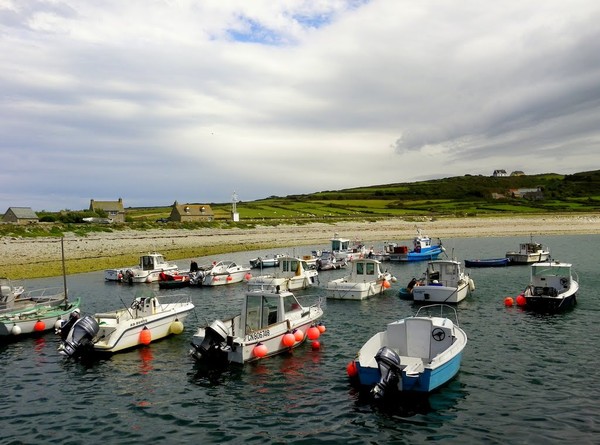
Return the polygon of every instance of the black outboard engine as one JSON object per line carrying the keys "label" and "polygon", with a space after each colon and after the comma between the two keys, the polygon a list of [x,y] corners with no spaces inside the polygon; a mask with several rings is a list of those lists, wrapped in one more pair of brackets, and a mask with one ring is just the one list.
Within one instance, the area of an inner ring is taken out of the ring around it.
{"label": "black outboard engine", "polygon": [[391,349],[385,346],[376,353],[375,359],[377,362],[381,377],[379,381],[372,390],[372,394],[376,400],[380,400],[384,398],[386,394],[386,391],[392,392],[398,389],[398,385],[401,380],[401,369],[399,356]]}
{"label": "black outboard engine", "polygon": [[198,359],[220,350],[222,345],[226,342],[228,335],[228,330],[224,323],[220,320],[215,320],[210,326],[206,327],[204,339],[202,341],[199,345],[193,342],[190,344],[194,347],[190,352],[192,356]]}
{"label": "black outboard engine", "polygon": [[63,339],[59,348],[59,353],[66,356],[76,358],[82,355],[93,346],[93,340],[99,331],[99,325],[94,317],[87,315],[76,321]]}

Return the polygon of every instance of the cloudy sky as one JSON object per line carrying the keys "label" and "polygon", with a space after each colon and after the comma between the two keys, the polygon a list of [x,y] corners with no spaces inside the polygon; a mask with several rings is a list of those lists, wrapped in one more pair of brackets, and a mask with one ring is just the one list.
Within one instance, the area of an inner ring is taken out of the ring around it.
{"label": "cloudy sky", "polygon": [[10,206],[28,206],[35,210],[86,209],[90,200],[124,200],[125,206],[169,205],[175,202],[229,202],[234,190],[242,201],[335,189],[473,174],[490,175],[494,169],[521,170],[531,174],[553,172],[563,174],[600,169],[600,3],[596,0],[505,0],[501,2],[410,0],[104,0],[0,0],[0,215]]}

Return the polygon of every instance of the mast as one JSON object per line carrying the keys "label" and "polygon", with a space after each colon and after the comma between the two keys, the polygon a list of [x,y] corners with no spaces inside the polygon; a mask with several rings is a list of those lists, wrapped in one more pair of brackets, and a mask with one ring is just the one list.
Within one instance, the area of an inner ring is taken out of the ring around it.
{"label": "mast", "polygon": [[64,237],[65,236],[61,237],[61,253],[62,261],[63,281],[65,300],[66,302],[68,299],[67,289],[66,274],[65,258],[64,249]]}

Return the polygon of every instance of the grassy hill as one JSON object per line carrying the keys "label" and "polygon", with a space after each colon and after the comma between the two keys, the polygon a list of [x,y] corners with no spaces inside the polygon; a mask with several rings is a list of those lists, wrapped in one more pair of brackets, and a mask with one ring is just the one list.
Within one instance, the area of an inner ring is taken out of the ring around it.
{"label": "grassy hill", "polygon": [[[202,227],[243,227],[259,224],[277,224],[356,219],[378,219],[394,217],[412,217],[509,215],[514,214],[595,212],[600,211],[600,170],[567,175],[551,174],[498,177],[468,175],[420,182],[379,185],[280,197],[274,196],[259,200],[238,203],[237,208],[240,215],[240,223],[231,222],[231,203],[210,203],[216,218],[215,222],[179,223],[157,223],[157,219],[166,218],[170,215],[171,207],[126,208],[127,223],[118,225],[78,224],[76,219],[82,216],[91,216],[88,211],[59,213],[37,213],[43,221],[56,221],[26,227],[0,223],[0,236],[38,236],[42,235],[59,236],[66,231],[83,235],[88,232],[117,230],[128,227],[140,230],[159,227],[193,228]],[[539,192],[521,195],[518,191],[539,190]]]}

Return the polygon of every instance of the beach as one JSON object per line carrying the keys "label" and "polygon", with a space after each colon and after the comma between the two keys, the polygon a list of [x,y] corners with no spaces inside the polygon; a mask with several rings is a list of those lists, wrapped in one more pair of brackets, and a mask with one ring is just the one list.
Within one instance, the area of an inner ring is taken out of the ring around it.
{"label": "beach", "polygon": [[[345,221],[332,223],[318,222],[300,225],[257,226],[243,229],[234,228],[222,229],[205,228],[192,230],[184,229],[157,229],[138,231],[125,229],[108,232],[95,232],[87,236],[78,236],[68,232],[64,237],[65,256],[69,261],[105,259],[127,255],[138,255],[153,251],[164,253],[193,249],[197,249],[197,256],[203,256],[203,250],[229,252],[267,248],[328,244],[334,234],[361,242],[378,251],[382,246],[370,243],[375,241],[404,242],[411,240],[416,234],[417,227],[426,235],[444,240],[449,238],[523,236],[524,241],[549,235],[580,234],[600,234],[600,214],[570,215],[544,215],[537,216],[483,217],[454,218],[450,217],[434,218],[392,219],[373,221]],[[0,276],[12,266],[32,266],[61,261],[60,239],[55,237],[36,237],[32,238],[4,237],[0,239]],[[89,271],[103,269],[104,264],[100,267],[89,266]]]}

